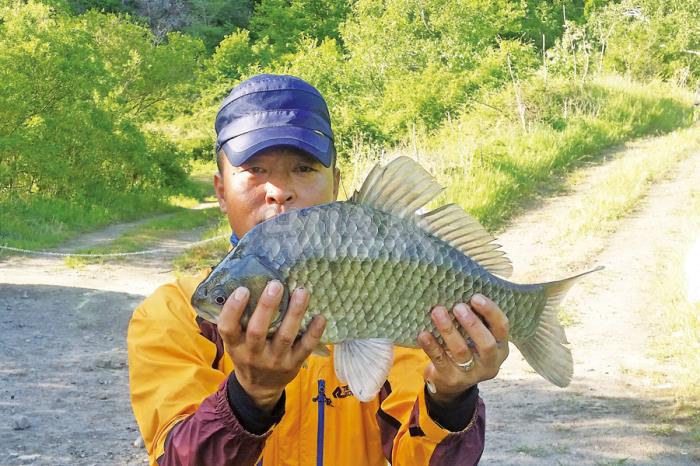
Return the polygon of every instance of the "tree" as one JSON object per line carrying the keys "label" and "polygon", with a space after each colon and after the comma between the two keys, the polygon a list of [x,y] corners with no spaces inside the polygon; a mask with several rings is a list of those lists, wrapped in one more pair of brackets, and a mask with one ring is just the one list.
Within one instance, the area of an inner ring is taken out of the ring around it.
{"label": "tree", "polygon": [[188,84],[195,72],[195,58],[202,49],[201,43],[177,34],[168,36],[168,44],[155,45],[153,34],[146,28],[129,22],[127,18],[93,12],[75,18],[40,3],[12,1],[0,8],[0,78],[5,84],[0,91],[0,198],[25,198],[31,194],[49,198],[108,200],[126,192],[156,190],[183,183],[183,157],[172,144],[146,130],[144,124],[163,112],[175,100],[184,98],[190,90]]}

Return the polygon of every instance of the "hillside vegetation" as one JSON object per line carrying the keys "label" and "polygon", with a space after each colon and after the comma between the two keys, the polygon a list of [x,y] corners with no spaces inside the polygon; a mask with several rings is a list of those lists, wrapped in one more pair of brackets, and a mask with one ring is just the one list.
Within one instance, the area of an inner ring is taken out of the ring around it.
{"label": "hillside vegetation", "polygon": [[259,72],[299,74],[319,88],[329,102],[345,179],[360,178],[363,166],[392,150],[413,153],[450,189],[445,193],[492,227],[499,225],[524,199],[553,177],[612,145],[640,135],[658,133],[689,125],[693,120],[692,92],[700,77],[700,0],[579,1],[371,0],[268,0],[233,2],[218,0],[178,0],[166,10],[151,0],[0,0],[0,229],[0,244],[31,246],[55,244],[78,231],[115,221],[173,208],[168,199],[202,194],[187,178],[193,162],[213,160],[213,119],[221,99],[239,81]]}

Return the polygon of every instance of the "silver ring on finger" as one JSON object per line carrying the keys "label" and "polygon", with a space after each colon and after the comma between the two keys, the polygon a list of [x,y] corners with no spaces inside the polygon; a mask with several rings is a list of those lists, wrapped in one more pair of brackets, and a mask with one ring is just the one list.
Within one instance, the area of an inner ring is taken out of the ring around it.
{"label": "silver ring on finger", "polygon": [[465,373],[468,372],[474,367],[475,363],[473,356],[470,360],[464,363],[460,363],[456,362],[456,363]]}

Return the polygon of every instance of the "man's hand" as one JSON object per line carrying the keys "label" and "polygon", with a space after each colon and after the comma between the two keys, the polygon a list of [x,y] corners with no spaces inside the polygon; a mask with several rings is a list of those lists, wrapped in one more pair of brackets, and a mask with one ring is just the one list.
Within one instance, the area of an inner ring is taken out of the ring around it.
{"label": "man's hand", "polygon": [[[425,376],[432,399],[441,404],[447,404],[472,386],[482,381],[494,378],[498,372],[509,351],[508,342],[509,324],[506,316],[493,301],[478,294],[472,297],[470,305],[458,304],[454,306],[453,312],[460,325],[464,328],[474,344],[474,348],[470,349],[465,340],[455,327],[446,309],[437,305],[432,311],[431,317],[447,346],[447,352],[428,331],[421,332],[418,338],[420,344],[432,362],[426,367]],[[473,358],[474,366],[467,371],[458,365],[466,363]],[[482,322],[478,315],[484,318],[486,325]]]}
{"label": "man's hand", "polygon": [[272,410],[280,398],[287,384],[292,381],[299,371],[303,363],[319,343],[325,327],[325,320],[319,316],[315,316],[304,335],[297,339],[301,323],[309,302],[309,293],[303,289],[296,289],[292,294],[286,314],[279,328],[271,339],[267,339],[269,326],[283,295],[281,282],[275,280],[268,283],[252,315],[244,332],[240,323],[241,317],[249,298],[249,291],[243,287],[239,288],[229,297],[224,305],[218,321],[218,330],[224,342],[225,348],[234,363],[236,377],[241,386],[262,410]]}

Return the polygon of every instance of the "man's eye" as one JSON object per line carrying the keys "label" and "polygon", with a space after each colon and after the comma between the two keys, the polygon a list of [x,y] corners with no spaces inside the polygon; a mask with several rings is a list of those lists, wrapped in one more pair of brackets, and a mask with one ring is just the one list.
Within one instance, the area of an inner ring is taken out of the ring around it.
{"label": "man's eye", "polygon": [[308,173],[316,171],[316,169],[310,166],[306,165],[300,165],[297,167],[297,171],[303,173]]}
{"label": "man's eye", "polygon": [[258,175],[259,174],[264,174],[266,170],[260,167],[250,167],[246,169],[249,173]]}

